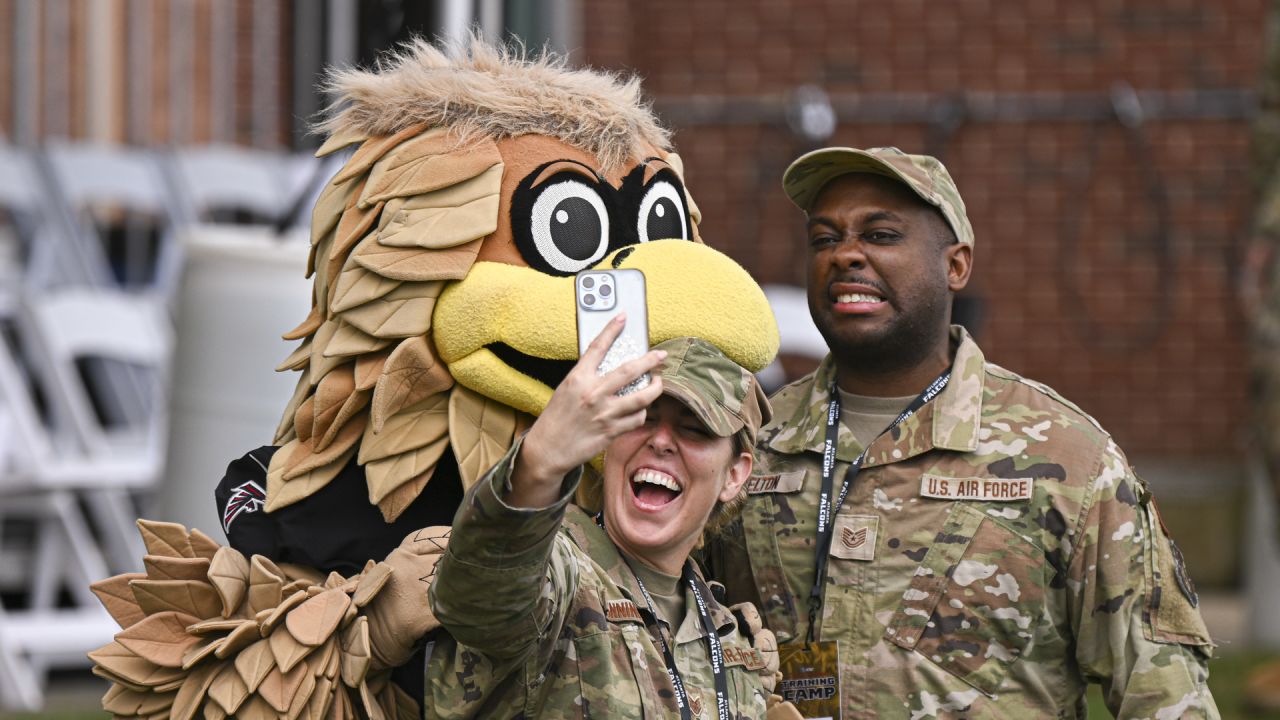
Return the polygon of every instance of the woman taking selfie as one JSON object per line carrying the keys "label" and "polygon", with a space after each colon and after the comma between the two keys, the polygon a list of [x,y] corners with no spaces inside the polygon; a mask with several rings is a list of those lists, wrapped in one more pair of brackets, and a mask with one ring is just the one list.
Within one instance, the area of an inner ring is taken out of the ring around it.
{"label": "woman taking selfie", "polygon": [[[439,565],[431,594],[434,612],[453,638],[436,645],[428,668],[427,715],[442,718],[465,717],[721,718],[764,717],[767,695],[761,681],[768,655],[753,647],[749,629],[716,600],[689,556],[711,518],[736,501],[752,468],[751,444],[770,409],[754,377],[702,339],[682,338],[668,341],[601,377],[595,370],[624,325],[620,318],[606,327],[563,381],[532,428],[467,495],[455,519],[448,549]],[[584,465],[603,452],[603,512],[593,517],[571,504]],[[615,394],[647,372],[653,377],[647,386],[625,395]]]}

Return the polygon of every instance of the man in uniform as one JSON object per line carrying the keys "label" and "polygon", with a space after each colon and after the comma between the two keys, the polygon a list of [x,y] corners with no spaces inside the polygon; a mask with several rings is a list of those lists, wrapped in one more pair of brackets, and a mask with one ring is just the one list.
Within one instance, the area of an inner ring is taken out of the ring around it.
{"label": "man in uniform", "polygon": [[816,372],[782,389],[773,397],[774,418],[761,432],[741,520],[706,551],[711,574],[728,585],[730,601],[755,600],[783,646],[783,698],[796,699],[807,716],[936,718],[1084,717],[1086,683],[1100,682],[1108,706],[1117,717],[1218,717],[1206,680],[1212,645],[1198,612],[1196,593],[1145,483],[1137,477],[1112,439],[1093,419],[1049,388],[987,362],[973,338],[949,321],[953,295],[969,280],[975,238],[958,190],[940,161],[891,149],[825,148],[800,157],[784,174],[784,190],[807,215],[809,308],[831,351]]}

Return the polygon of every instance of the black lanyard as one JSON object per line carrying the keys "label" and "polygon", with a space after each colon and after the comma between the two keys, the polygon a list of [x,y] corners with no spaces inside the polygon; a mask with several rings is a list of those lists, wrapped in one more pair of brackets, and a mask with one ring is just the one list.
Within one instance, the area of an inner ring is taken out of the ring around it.
{"label": "black lanyard", "polygon": [[809,598],[809,612],[806,642],[812,643],[816,638],[815,628],[818,614],[823,602],[823,594],[829,553],[834,533],[832,525],[835,516],[839,511],[865,459],[867,452],[876,439],[892,431],[940,393],[948,384],[951,372],[947,370],[937,377],[888,427],[872,440],[858,457],[851,463],[844,476],[840,492],[832,506],[833,480],[841,408],[838,387],[834,378],[830,387],[819,501],[818,505],[816,561],[814,582]]}
{"label": "black lanyard", "polygon": [[[705,587],[693,570],[692,561],[687,560],[682,571],[682,581],[688,585],[693,595],[702,626],[705,630],[714,679],[718,720],[731,720],[727,680],[724,668],[724,659],[717,628],[710,616],[704,593]],[[651,627],[657,636],[682,720],[691,720],[692,716],[687,694],[682,677],[677,667],[674,654],[660,627]],[[658,617],[655,605],[651,596],[640,577],[632,569],[632,573],[646,603],[650,615],[657,624]],[[594,518],[603,531],[603,512]],[[678,628],[672,628],[673,639]]]}

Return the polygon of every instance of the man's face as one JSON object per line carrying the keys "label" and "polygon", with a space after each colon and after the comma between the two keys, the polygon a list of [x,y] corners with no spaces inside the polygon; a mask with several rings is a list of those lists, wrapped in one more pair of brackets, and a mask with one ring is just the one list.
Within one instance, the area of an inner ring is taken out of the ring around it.
{"label": "man's face", "polygon": [[951,293],[963,287],[968,277],[970,248],[950,242],[949,228],[939,213],[900,183],[879,175],[858,173],[840,176],[824,186],[810,210],[807,224],[809,249],[808,299],[813,320],[835,354],[909,358],[923,347],[933,347],[947,332]]}
{"label": "man's face", "polygon": [[712,434],[689,408],[676,399],[664,394],[648,408],[645,424],[616,438],[607,448],[604,461],[605,515],[609,533],[619,549],[663,571],[668,561],[678,568],[694,545],[717,501],[734,499],[751,470],[751,454],[734,452],[733,439]]}

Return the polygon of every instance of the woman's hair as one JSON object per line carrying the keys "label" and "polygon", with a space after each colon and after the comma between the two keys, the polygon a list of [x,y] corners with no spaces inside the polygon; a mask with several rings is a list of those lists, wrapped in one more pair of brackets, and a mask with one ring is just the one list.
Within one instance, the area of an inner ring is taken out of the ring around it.
{"label": "woman's hair", "polygon": [[[744,483],[735,497],[728,501],[717,501],[708,519],[703,532],[704,538],[718,534],[734,520],[740,512],[746,498],[746,484]],[[740,432],[732,436],[732,451],[729,462],[733,464],[742,452],[751,452],[751,448],[746,441],[743,433]]]}

